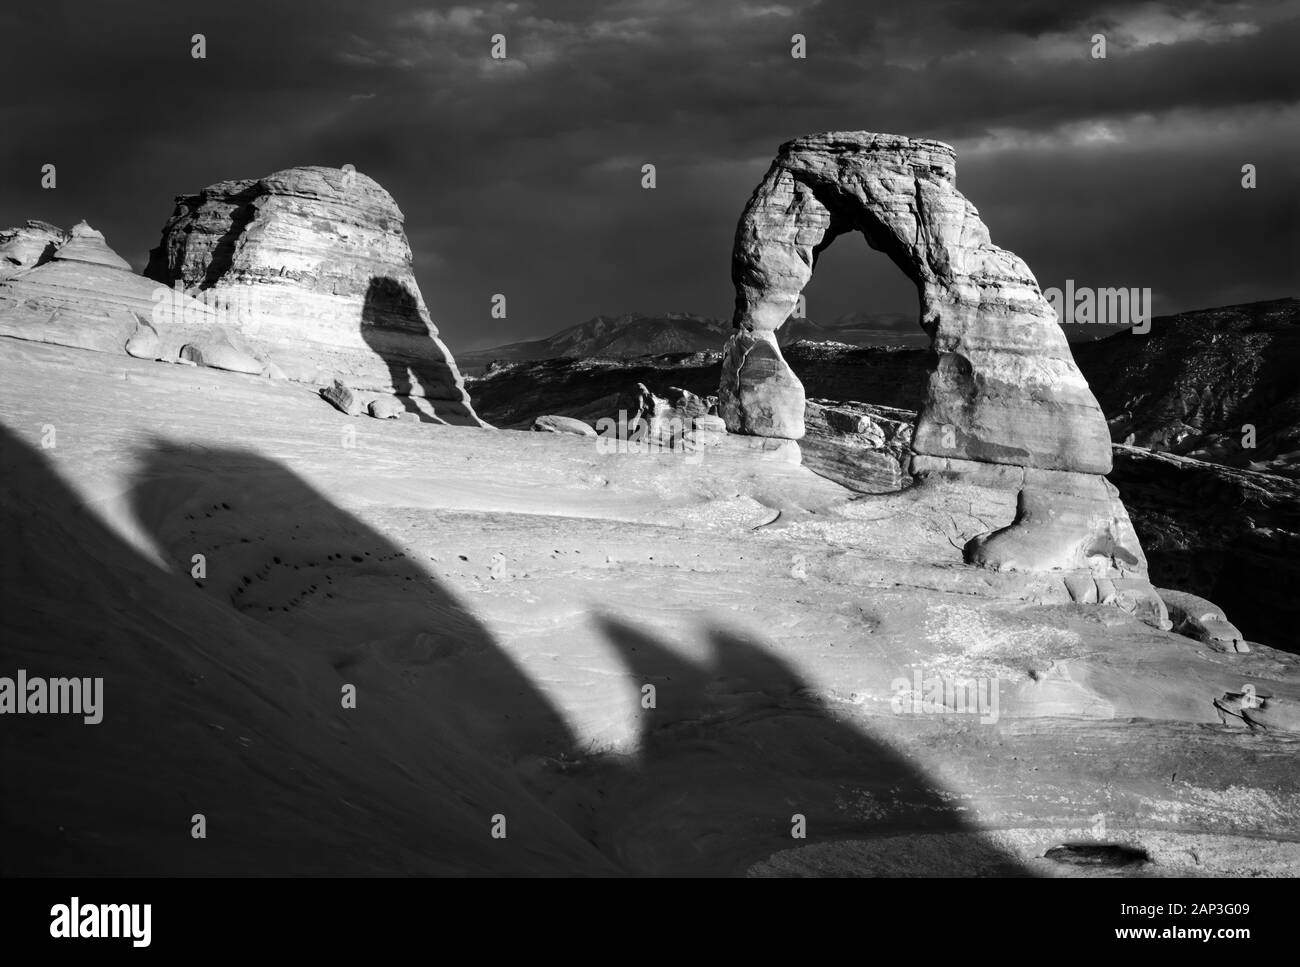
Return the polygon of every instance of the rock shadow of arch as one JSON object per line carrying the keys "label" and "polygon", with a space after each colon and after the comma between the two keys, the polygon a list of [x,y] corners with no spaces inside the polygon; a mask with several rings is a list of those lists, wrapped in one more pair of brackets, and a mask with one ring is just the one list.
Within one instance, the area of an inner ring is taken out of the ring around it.
{"label": "rock shadow of arch", "polygon": [[[967,823],[933,783],[885,743],[831,713],[792,666],[764,644],[719,626],[710,631],[711,661],[696,664],[659,638],[619,617],[603,613],[594,619],[639,687],[655,685],[656,708],[643,711],[637,751],[630,759],[615,756],[592,770],[603,807],[585,834],[622,865],[652,873],[738,874],[778,852],[806,845],[908,836],[907,860],[884,860],[870,868],[857,861],[851,872],[860,875],[1032,875],[1021,863]],[[807,820],[808,839],[792,839],[792,816],[798,812]]]}
{"label": "rock shadow of arch", "polygon": [[[96,727],[50,715],[14,716],[0,735],[0,769],[25,778],[0,796],[0,870],[7,874],[418,873],[610,873],[616,869],[531,791],[521,760],[563,755],[576,744],[562,717],[486,630],[427,568],[272,459],[246,451],[155,442],[139,455],[139,471],[127,498],[134,544],[102,522],[40,453],[17,435],[0,427],[3,620],[0,653],[9,672],[104,677],[104,719]],[[492,840],[490,816],[508,816],[509,838]],[[194,814],[206,816],[208,841],[189,836]],[[344,684],[356,686],[356,708],[341,707]],[[195,553],[204,555],[201,578],[192,570]]]}
{"label": "rock shadow of arch", "polygon": [[[660,710],[635,757],[586,756],[560,710],[424,562],[333,503],[292,470],[256,452],[155,441],[142,452],[129,496],[132,543],[107,526],[30,444],[0,427],[0,456],[6,469],[0,503],[5,668],[105,678],[104,721],[93,727],[51,716],[16,716],[0,734],[0,769],[24,779],[0,798],[0,870],[8,874],[343,873],[742,873],[750,863],[789,846],[789,812],[803,811],[816,837],[878,835],[881,829],[844,821],[827,795],[828,777],[909,791],[907,820],[958,829],[924,779],[878,741],[824,714],[791,667],[758,644],[719,629],[712,666],[696,666],[619,617],[606,617],[600,626],[636,679],[659,683]],[[191,816],[205,815],[211,842],[189,837]],[[508,816],[508,839],[491,839],[489,817]],[[339,694],[344,684],[356,686],[356,708],[343,710]]]}
{"label": "rock shadow of arch", "polygon": [[[478,425],[465,403],[467,397],[456,384],[451,355],[436,334],[430,330],[418,299],[409,286],[400,280],[385,276],[376,276],[370,280],[364,300],[360,328],[362,338],[388,368],[391,386],[407,411],[414,414],[423,422],[443,422]],[[415,403],[414,396],[423,396],[441,419],[429,416]]]}

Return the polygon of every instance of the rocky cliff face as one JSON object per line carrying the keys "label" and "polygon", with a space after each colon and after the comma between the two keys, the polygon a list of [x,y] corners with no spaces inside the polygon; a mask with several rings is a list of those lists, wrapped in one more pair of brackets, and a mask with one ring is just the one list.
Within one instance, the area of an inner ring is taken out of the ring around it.
{"label": "rocky cliff face", "polygon": [[1289,298],[1189,312],[1153,319],[1149,333],[1123,333],[1095,342],[1075,345],[1075,356],[1106,411],[1113,441],[1241,468],[1300,477],[1300,386],[1295,375],[1300,363],[1300,300]]}
{"label": "rocky cliff face", "polygon": [[321,167],[297,167],[261,178],[220,182],[191,195],[181,195],[144,272],[147,277],[231,308],[235,329],[254,347],[269,354],[289,378],[321,384],[337,378],[354,388],[392,393],[411,399],[430,418],[455,424],[479,424],[454,359],[438,336],[412,272],[412,254],[403,228],[404,216],[390,195],[372,179],[357,172]]}
{"label": "rocky cliff face", "polygon": [[1233,468],[1131,446],[1115,445],[1115,465],[1111,477],[1123,493],[1135,527],[1148,556],[1152,579],[1162,586],[1176,588],[1204,596],[1222,608],[1248,639],[1291,651],[1299,650],[1295,633],[1300,607],[1294,590],[1300,582],[1300,483],[1281,476]]}

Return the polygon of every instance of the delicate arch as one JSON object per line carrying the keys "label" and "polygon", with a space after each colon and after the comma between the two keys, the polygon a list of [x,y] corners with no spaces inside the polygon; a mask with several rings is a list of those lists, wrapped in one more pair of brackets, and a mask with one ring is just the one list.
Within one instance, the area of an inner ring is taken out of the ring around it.
{"label": "delicate arch", "polygon": [[921,325],[932,338],[933,361],[912,444],[920,455],[1104,475],[1112,468],[1109,432],[1102,412],[1072,358],[1067,341],[1029,268],[1017,256],[994,245],[974,206],[955,187],[955,151],[941,142],[862,132],[812,135],[786,143],[749,201],[737,229],[731,269],[736,290],[734,325],[738,331],[729,344],[720,391],[721,409],[731,431],[797,439],[802,436],[803,389],[780,355],[774,333],[789,317],[812,274],[817,255],[842,233],[860,231],[870,246],[885,253],[918,287]]}

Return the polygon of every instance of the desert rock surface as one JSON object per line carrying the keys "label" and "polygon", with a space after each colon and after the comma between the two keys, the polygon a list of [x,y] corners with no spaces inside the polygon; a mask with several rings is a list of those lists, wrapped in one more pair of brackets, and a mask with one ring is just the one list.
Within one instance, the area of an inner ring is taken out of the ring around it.
{"label": "desert rock surface", "polygon": [[[1259,644],[1243,655],[1155,627],[1111,605],[1080,603],[1046,575],[993,572],[963,563],[963,543],[1012,522],[1016,492],[938,476],[893,494],[866,496],[759,449],[609,454],[581,436],[352,418],[326,407],[311,386],[6,338],[0,344],[3,434],[5,668],[106,677],[102,724],[41,716],[14,717],[1,734],[7,774],[23,777],[7,790],[5,872],[595,872],[1072,874],[1045,856],[1061,843],[1127,844],[1147,858],[1116,875],[1287,875],[1300,863],[1300,659]],[[971,684],[976,705],[927,694],[930,682]],[[1269,715],[1234,715],[1249,683]],[[849,412],[829,418],[869,443],[875,436]],[[194,812],[208,816],[209,840],[187,838]],[[509,822],[506,840],[489,835],[496,814]],[[340,707],[343,686],[356,686],[356,708]],[[807,839],[791,839],[794,815],[805,818]]]}

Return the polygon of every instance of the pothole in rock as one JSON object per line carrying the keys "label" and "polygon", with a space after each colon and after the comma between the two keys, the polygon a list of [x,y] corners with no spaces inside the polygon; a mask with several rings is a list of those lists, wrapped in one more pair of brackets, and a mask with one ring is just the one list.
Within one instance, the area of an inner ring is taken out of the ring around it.
{"label": "pothole in rock", "polygon": [[1150,862],[1150,857],[1145,849],[1129,845],[1097,843],[1082,843],[1080,844],[1061,844],[1048,849],[1044,855],[1046,859],[1067,865],[1095,868],[1126,868]]}

